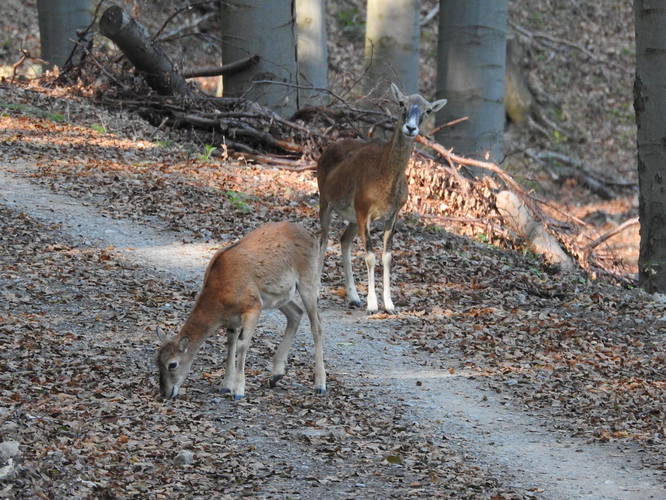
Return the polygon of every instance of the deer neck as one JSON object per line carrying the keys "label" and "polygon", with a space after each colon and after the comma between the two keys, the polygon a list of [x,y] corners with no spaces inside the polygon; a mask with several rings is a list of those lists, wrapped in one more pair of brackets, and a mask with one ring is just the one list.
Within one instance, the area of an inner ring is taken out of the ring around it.
{"label": "deer neck", "polygon": [[191,356],[194,356],[208,337],[217,331],[218,325],[211,321],[207,314],[203,313],[196,308],[194,309],[183,326],[178,336],[180,338],[187,337],[189,340],[189,346],[188,351]]}
{"label": "deer neck", "polygon": [[405,173],[414,145],[414,140],[405,136],[402,132],[403,123],[400,120],[396,125],[393,135],[389,143],[389,147],[387,151],[387,156],[385,159],[385,164],[387,168],[395,178]]}

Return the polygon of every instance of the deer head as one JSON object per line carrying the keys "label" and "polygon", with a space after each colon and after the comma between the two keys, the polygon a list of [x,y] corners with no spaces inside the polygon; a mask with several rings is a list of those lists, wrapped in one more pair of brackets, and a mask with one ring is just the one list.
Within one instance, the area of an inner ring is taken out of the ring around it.
{"label": "deer head", "polygon": [[[190,343],[188,337],[181,337],[164,343],[158,352],[157,363],[159,371],[160,393],[162,398],[167,399],[172,399],[177,396],[181,385],[184,381],[189,373],[194,356],[190,351]],[[161,340],[165,340],[164,334],[158,329],[157,333]]]}
{"label": "deer head", "polygon": [[418,94],[405,96],[394,83],[391,83],[391,92],[396,102],[400,105],[401,111],[401,116],[398,125],[402,133],[406,138],[411,139],[415,138],[419,134],[421,124],[426,116],[441,109],[447,103],[447,99],[441,99],[431,103]]}

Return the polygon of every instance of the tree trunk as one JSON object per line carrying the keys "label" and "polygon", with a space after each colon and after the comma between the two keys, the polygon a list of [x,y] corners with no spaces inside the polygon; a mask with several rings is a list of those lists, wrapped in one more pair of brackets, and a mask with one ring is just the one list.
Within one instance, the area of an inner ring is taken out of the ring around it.
{"label": "tree trunk", "polygon": [[405,93],[410,94],[418,92],[419,72],[419,49],[420,27],[419,20],[420,0],[367,0],[367,13],[365,47],[365,63],[368,70],[364,85],[366,94],[374,96],[383,96],[387,91],[392,81]]}
{"label": "tree trunk", "polygon": [[[447,147],[453,147],[456,153],[483,159],[489,154],[488,160],[498,162],[501,158],[505,117],[504,100],[504,87],[506,52],[507,14],[507,0],[440,0],[437,93],[437,98],[447,98],[449,103],[437,116],[437,124],[443,124],[462,116],[468,116],[469,120],[455,127],[446,128],[436,135],[438,140]],[[482,171],[474,175],[485,175]]]}
{"label": "tree trunk", "polygon": [[85,29],[91,23],[91,0],[38,0],[37,5],[41,47],[41,58],[47,61],[52,65],[56,65],[62,68],[67,60],[74,46],[74,42],[78,39],[77,30]]}
{"label": "tree trunk", "polygon": [[146,28],[134,20],[129,14],[119,7],[111,6],[103,14],[99,22],[100,32],[113,41],[144,76],[150,87],[162,95],[186,95],[191,91],[186,81],[176,70],[173,64],[157,43],[152,41]]}
{"label": "tree trunk", "polygon": [[649,0],[635,0],[634,7],[636,38],[636,77],[634,87],[634,106],[638,131],[637,135],[639,192],[640,243],[639,262],[639,284],[648,292],[666,292],[666,187],[664,183],[666,174],[666,95],[666,38],[663,34],[666,27],[666,5]]}
{"label": "tree trunk", "polygon": [[[296,0],[296,33],[297,39],[298,77],[300,85],[309,87],[328,88],[328,60],[325,0]],[[298,101],[299,107],[324,105],[327,97],[326,93],[319,91],[310,91],[303,89],[299,89],[299,97]]]}
{"label": "tree trunk", "polygon": [[[224,77],[224,95],[228,97],[245,97],[285,116],[290,116],[298,109],[298,75],[294,16],[295,0],[228,0],[221,3],[221,21],[223,61],[230,62],[255,54],[261,58],[258,64],[251,66],[248,70]],[[259,81],[268,81],[276,83],[252,83]]]}

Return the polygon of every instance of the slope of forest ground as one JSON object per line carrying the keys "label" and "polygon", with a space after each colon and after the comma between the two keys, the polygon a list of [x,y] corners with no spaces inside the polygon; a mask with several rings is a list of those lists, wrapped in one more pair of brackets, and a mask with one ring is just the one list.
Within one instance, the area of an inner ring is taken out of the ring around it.
{"label": "slope of forest ground", "polygon": [[[499,250],[480,242],[454,236],[408,212],[402,217],[394,253],[395,299],[399,314],[369,316],[367,322],[387,322],[386,341],[399,344],[418,355],[426,366],[469,377],[527,411],[546,417],[553,427],[586,440],[613,443],[642,452],[646,466],[664,469],[664,419],[666,412],[664,327],[666,306],[662,298],[590,280],[581,272],[566,275],[552,274],[535,256]],[[121,385],[109,397],[115,406],[131,391],[130,405],[154,404],[155,382],[143,383],[137,393],[135,383],[153,375],[147,365],[154,348],[129,332],[149,330],[157,323],[174,332],[182,322],[193,297],[178,284],[155,284],[130,268],[107,278],[104,269],[117,267],[111,249],[87,250],[28,236],[43,231],[18,213],[4,215],[4,261],[3,345],[8,346],[2,372],[22,375],[1,393],[6,422],[36,417],[44,422],[44,445],[32,447],[26,462],[53,455],[60,460],[63,446],[78,445],[83,451],[47,473],[39,469],[31,479],[39,488],[72,465],[86,472],[91,455],[82,436],[99,431],[108,440],[107,430],[89,429],[60,434],[58,414],[72,418],[64,404],[71,398],[76,419],[87,418],[90,409],[76,407],[107,386]],[[316,184],[313,175],[253,166],[240,161],[212,159],[159,137],[160,132],[133,117],[111,114],[80,99],[48,96],[37,89],[1,86],[0,98],[6,105],[0,121],[0,146],[6,167],[16,160],[36,165],[34,171],[15,171],[56,192],[72,196],[107,215],[183,231],[189,241],[212,245],[233,241],[260,223],[271,220],[294,220],[316,231]],[[385,474],[386,457],[409,457],[410,482],[420,495],[442,494],[439,477],[460,476],[460,490],[450,490],[453,497],[484,497],[489,491],[513,493],[491,476],[450,470],[450,462],[433,464],[417,454],[433,452],[407,448],[394,455],[391,447],[404,440],[389,428],[372,439],[387,439],[380,448],[368,442],[360,459],[383,465],[368,474]],[[123,459],[141,462],[133,469],[141,479],[156,471],[124,448],[126,439],[141,453],[161,454],[144,448],[152,428],[146,423],[146,434],[132,435],[120,428],[116,444],[123,447],[109,469],[111,491],[128,469]],[[337,246],[332,245],[324,275],[322,309],[345,311]],[[112,376],[83,376],[92,370],[123,371],[108,357],[125,351],[97,341],[109,338],[113,345],[131,343],[144,353],[135,372],[114,382]],[[102,356],[99,364],[79,363],[77,355],[67,361],[76,365],[66,372],[67,387],[49,374],[62,363],[63,341]],[[347,409],[337,398],[323,404],[306,398],[275,411],[307,412],[310,404]],[[202,357],[204,379],[215,381],[222,375],[212,359]],[[150,425],[159,427],[177,416],[161,406]],[[94,324],[101,337],[86,336],[87,310],[98,311]],[[50,276],[72,276],[68,294]],[[254,471],[238,479],[239,488],[262,478]],[[273,344],[258,343],[256,356],[265,359]],[[300,379],[307,379],[307,358],[297,370]],[[20,369],[27,348],[35,361]],[[386,423],[374,419],[366,428],[386,428]],[[362,259],[356,259],[356,276],[363,276]],[[114,127],[114,134],[99,129],[100,122]],[[113,413],[110,421],[134,425]],[[53,107],[65,104],[68,113],[62,115]],[[85,305],[90,298],[98,297],[96,307]],[[357,396],[358,411],[369,411]],[[264,375],[261,370],[250,373],[258,381]],[[395,490],[399,497],[409,492],[409,487]],[[66,268],[57,267],[60,258],[69,262]],[[351,388],[340,388],[341,394],[355,393]],[[423,437],[413,432],[414,446]],[[33,331],[50,332],[49,336],[36,336]],[[352,471],[341,468],[337,479]],[[252,408],[263,413],[262,403]],[[60,353],[54,365],[53,351]]]}
{"label": "slope of forest ground", "polygon": [[[259,487],[269,478],[278,478],[299,475],[290,469],[293,457],[282,456],[272,465],[261,461],[248,428],[224,428],[237,438],[221,456],[204,440],[180,444],[178,434],[198,421],[207,440],[220,429],[202,418],[199,406],[208,396],[182,402],[177,412],[154,401],[154,389],[151,369],[145,370],[155,345],[143,341],[157,322],[174,331],[182,322],[192,301],[192,290],[177,282],[166,283],[115,260],[112,250],[80,249],[24,215],[5,210],[2,216],[2,373],[0,401],[2,439],[38,435],[40,443],[23,452],[23,484],[34,488],[34,495],[59,496],[68,492],[71,469],[81,471],[78,495],[94,490],[110,497],[123,474],[136,479],[137,493],[155,491],[154,476],[164,482],[164,494],[191,492],[187,482],[224,482],[232,493],[270,494]],[[414,350],[427,366],[464,374],[522,408],[550,419],[551,425],[583,440],[614,443],[642,452],[646,465],[666,470],[665,301],[661,298],[591,280],[580,272],[565,276],[554,274],[532,255],[504,251],[456,235],[405,212],[397,235],[394,262],[397,316],[374,315],[367,321],[391,324],[386,340]],[[203,145],[185,131],[160,131],[127,114],[108,111],[68,92],[6,83],[0,86],[0,155],[4,161],[21,160],[37,165],[30,179],[59,193],[69,194],[109,215],[185,231],[191,241],[214,244],[233,241],[265,220],[295,220],[315,231],[318,202],[313,174],[261,168],[225,158],[206,158]],[[523,61],[541,104],[560,126],[548,134],[533,128],[508,130],[506,168],[527,186],[563,210],[586,219],[600,232],[636,214],[635,186],[619,187],[624,181],[636,182],[631,93],[632,39],[631,2],[562,2],[535,0],[511,3],[512,22],[533,34]],[[331,465],[331,485],[363,471],[361,483],[378,488],[377,477],[386,475],[397,496],[442,494],[442,485],[459,478],[451,497],[521,496],[532,493],[515,491],[489,474],[472,468],[440,443],[420,447],[418,431],[386,418],[400,408],[368,409],[352,387],[342,387],[326,401],[301,394],[276,397],[267,391],[248,403],[223,409],[231,420],[250,420],[287,443],[294,439],[277,422],[298,414],[300,425],[321,429],[320,413],[333,422],[340,407],[348,420],[335,420],[353,440],[337,449],[335,434],[315,442],[325,460],[307,466]],[[362,10],[358,2],[334,2],[332,60],[340,75],[358,72]],[[602,200],[572,179],[559,185],[554,166],[535,162],[525,151],[555,151],[581,160],[585,168],[619,182],[613,200]],[[16,41],[35,44],[36,22],[29,22],[36,2],[9,2],[0,7],[8,35],[0,54],[5,64],[16,62]],[[322,308],[344,310],[338,247],[331,245],[324,277]],[[169,483],[171,453],[190,446],[204,455],[208,476],[186,468]],[[424,31],[424,94],[433,95],[433,22]],[[615,241],[615,253],[623,249],[629,272],[636,269],[637,232],[626,232]],[[145,445],[168,420],[175,422],[166,430],[176,451]],[[203,379],[216,380],[220,374],[212,359],[202,357]],[[273,345],[259,338],[253,349],[256,359],[266,359]],[[307,379],[309,358],[295,359],[297,379]],[[86,475],[87,470],[108,471],[109,480],[99,481]],[[399,460],[409,464],[398,475],[386,474]],[[192,43],[193,57],[206,62],[206,51]],[[150,420],[136,418],[146,406],[155,409]],[[101,400],[98,408],[82,403],[92,397]],[[357,277],[364,275],[361,259],[355,259]],[[135,350],[134,365],[127,366],[125,355]],[[79,362],[87,352],[94,364]],[[144,19],[160,26],[158,15]],[[86,311],[99,311],[92,323]],[[294,492],[307,486],[289,483]],[[426,13],[435,2],[423,2]],[[340,495],[354,495],[343,486]]]}

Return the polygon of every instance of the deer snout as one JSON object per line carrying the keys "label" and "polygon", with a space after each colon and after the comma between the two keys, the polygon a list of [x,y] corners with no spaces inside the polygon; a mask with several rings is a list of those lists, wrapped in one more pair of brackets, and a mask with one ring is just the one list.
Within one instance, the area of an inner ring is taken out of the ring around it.
{"label": "deer snout", "polygon": [[415,137],[418,133],[419,131],[417,126],[409,123],[405,123],[403,127],[403,133],[407,136],[411,137]]}

